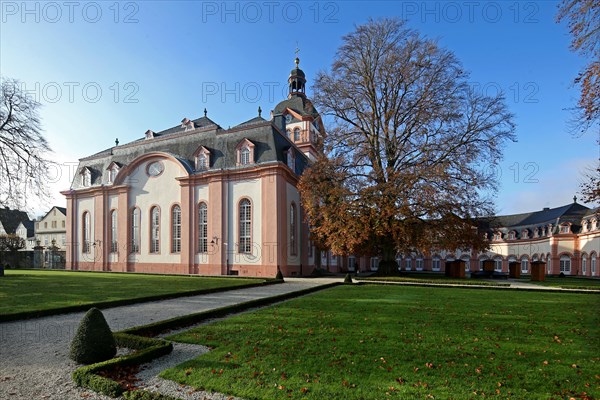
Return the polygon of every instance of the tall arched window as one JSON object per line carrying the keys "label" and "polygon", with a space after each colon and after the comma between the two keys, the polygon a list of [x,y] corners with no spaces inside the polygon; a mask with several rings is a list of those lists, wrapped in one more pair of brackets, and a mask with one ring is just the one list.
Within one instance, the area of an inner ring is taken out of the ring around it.
{"label": "tall arched window", "polygon": [[140,230],[141,220],[140,222],[141,214],[139,208],[135,207],[132,211],[131,218],[131,253],[140,253]]}
{"label": "tall arched window", "polygon": [[117,218],[117,210],[112,210],[111,213],[111,224],[110,229],[111,239],[110,237],[111,243],[111,248],[110,246],[111,253],[115,253],[118,252],[118,245]]}
{"label": "tall arched window", "polygon": [[560,258],[560,272],[566,274],[570,274],[571,272],[571,258],[567,255],[562,255]]}
{"label": "tall arched window", "polygon": [[299,128],[295,128],[294,131],[294,142],[296,142],[300,141],[300,130]]}
{"label": "tall arched window", "polygon": [[440,257],[438,256],[434,256],[432,259],[432,271],[440,271]]}
{"label": "tall arched window", "polygon": [[239,253],[251,253],[251,230],[252,226],[251,217],[251,202],[247,199],[243,199],[239,204]]}
{"label": "tall arched window", "polygon": [[291,203],[290,208],[290,254],[294,256],[297,255],[297,222],[296,207],[295,203]]}
{"label": "tall arched window", "polygon": [[527,273],[529,269],[528,264],[529,264],[529,260],[525,257],[522,257],[521,260],[521,272],[526,273]]}
{"label": "tall arched window", "polygon": [[171,222],[172,220],[171,240],[172,244],[171,253],[181,253],[181,209],[179,205],[175,205],[172,209],[172,215]]}
{"label": "tall arched window", "polygon": [[83,213],[82,220],[82,231],[83,253],[90,253],[91,245],[90,241],[91,235],[90,217],[90,213],[86,211]]}
{"label": "tall arched window", "polygon": [[582,257],[581,261],[582,269],[582,274],[585,275],[586,275],[587,271],[587,258],[585,254]]}
{"label": "tall arched window", "polygon": [[150,237],[151,241],[150,246],[150,253],[159,253],[160,249],[160,212],[157,206],[151,207],[150,216],[151,221],[150,226]]}
{"label": "tall arched window", "polygon": [[198,207],[198,253],[208,253],[208,222],[207,203],[201,202]]}
{"label": "tall arched window", "polygon": [[597,271],[597,259],[596,254],[592,254],[591,259],[591,272],[592,276],[595,276]]}
{"label": "tall arched window", "polygon": [[502,257],[495,257],[494,260],[494,270],[498,272],[501,272],[502,270],[502,261],[503,263]]}

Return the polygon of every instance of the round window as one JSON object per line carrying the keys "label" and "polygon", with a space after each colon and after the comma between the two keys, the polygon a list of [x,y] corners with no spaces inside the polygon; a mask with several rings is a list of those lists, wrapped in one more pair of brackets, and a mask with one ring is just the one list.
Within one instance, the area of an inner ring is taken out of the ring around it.
{"label": "round window", "polygon": [[148,163],[147,171],[148,175],[154,177],[160,175],[164,170],[164,166],[161,161],[156,161],[149,164]]}

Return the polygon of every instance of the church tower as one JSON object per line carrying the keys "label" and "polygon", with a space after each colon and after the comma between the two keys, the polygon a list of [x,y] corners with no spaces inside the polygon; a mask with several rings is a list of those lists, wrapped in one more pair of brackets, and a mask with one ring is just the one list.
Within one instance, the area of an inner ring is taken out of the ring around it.
{"label": "church tower", "polygon": [[288,85],[289,89],[288,98],[277,105],[273,111],[273,116],[281,115],[285,121],[287,138],[303,153],[312,161],[316,160],[318,154],[317,147],[317,143],[324,137],[325,132],[322,120],[320,115],[306,95],[306,79],[305,74],[299,67],[300,60],[297,56],[295,60],[296,67],[292,69],[288,78]]}

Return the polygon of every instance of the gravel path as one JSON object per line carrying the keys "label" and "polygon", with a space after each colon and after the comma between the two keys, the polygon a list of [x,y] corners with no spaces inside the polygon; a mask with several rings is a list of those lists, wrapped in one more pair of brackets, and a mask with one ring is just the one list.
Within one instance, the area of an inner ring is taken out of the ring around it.
{"label": "gravel path", "polygon": [[[0,323],[0,399],[14,400],[19,399],[27,400],[36,399],[61,400],[74,399],[110,399],[108,397],[76,387],[71,379],[71,373],[79,366],[68,358],[69,346],[75,331],[84,313],[72,313],[29,320]],[[104,315],[112,330],[117,331],[174,317],[208,310],[247,301],[296,291],[329,283],[332,280],[288,279],[286,283],[183,298],[118,307],[103,310]],[[198,392],[192,393],[190,397],[184,397],[190,390],[173,383],[155,378],[156,373],[194,357],[207,350],[201,346],[177,345],[173,354],[164,357],[151,364],[153,368],[143,372],[143,378],[150,380],[147,384],[149,388],[155,387],[160,382],[165,386],[165,392],[185,399],[222,400],[231,398],[220,395]]]}

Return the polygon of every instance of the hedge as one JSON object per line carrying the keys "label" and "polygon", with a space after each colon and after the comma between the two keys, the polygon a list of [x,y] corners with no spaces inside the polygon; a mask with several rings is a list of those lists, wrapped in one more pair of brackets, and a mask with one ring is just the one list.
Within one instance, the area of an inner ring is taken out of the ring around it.
{"label": "hedge", "polygon": [[84,387],[99,393],[113,397],[117,397],[123,394],[124,390],[120,384],[110,379],[98,375],[99,372],[108,370],[114,367],[121,366],[137,365],[145,363],[164,355],[169,354],[172,350],[174,346],[170,342],[160,339],[141,337],[119,332],[113,335],[118,346],[133,349],[137,351],[129,355],[114,358],[110,360],[78,368],[73,372],[72,377],[77,386]]}

